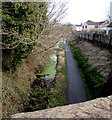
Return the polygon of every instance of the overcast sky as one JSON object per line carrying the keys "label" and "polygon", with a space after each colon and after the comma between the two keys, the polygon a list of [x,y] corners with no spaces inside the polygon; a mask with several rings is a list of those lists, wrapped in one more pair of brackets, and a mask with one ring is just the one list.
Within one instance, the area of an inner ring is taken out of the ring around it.
{"label": "overcast sky", "polygon": [[[98,22],[106,19],[108,14],[109,14],[110,4],[110,3],[112,0],[69,0],[69,2],[68,7],[69,5],[68,10],[68,14],[65,19],[62,20],[63,23],[69,22],[73,24],[78,24],[88,21],[86,20],[90,20]],[[68,1],[68,0],[64,0],[64,1]]]}

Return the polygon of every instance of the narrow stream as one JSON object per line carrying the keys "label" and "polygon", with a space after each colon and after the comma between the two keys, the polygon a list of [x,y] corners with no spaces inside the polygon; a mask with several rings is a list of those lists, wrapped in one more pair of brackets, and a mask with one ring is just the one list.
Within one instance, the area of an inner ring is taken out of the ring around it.
{"label": "narrow stream", "polygon": [[79,73],[78,67],[77,67],[75,59],[74,59],[70,49],[67,43],[65,42],[64,41],[66,55],[66,59],[67,71],[67,85],[68,83],[67,90],[67,98],[68,104],[72,104],[86,101],[87,99],[84,86]]}

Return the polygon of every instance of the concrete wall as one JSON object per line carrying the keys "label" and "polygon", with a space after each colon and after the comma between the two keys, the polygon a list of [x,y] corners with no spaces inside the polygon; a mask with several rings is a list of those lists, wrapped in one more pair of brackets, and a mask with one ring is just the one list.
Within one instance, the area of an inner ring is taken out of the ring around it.
{"label": "concrete wall", "polygon": [[106,48],[112,49],[112,36],[110,35],[103,34],[105,35],[101,34],[97,34],[97,33],[92,34],[94,33],[89,34],[91,33],[87,33],[81,32],[83,33],[79,33],[78,32],[77,37],[83,38],[81,39],[85,39],[92,42],[92,43],[96,43],[100,45],[100,48],[102,46]]}

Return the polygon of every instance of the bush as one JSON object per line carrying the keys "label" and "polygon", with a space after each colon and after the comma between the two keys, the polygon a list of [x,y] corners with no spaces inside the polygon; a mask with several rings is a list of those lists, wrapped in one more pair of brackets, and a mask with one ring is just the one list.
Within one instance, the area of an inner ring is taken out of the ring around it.
{"label": "bush", "polygon": [[[3,29],[2,41],[4,45],[5,52],[5,56],[7,52],[5,51],[9,51],[9,47],[10,49],[10,54],[9,59],[5,59],[4,55],[3,57],[3,68],[4,66],[8,67],[4,64],[11,58],[10,63],[14,69],[21,63],[22,59],[22,57],[28,54],[33,50],[35,46],[38,46],[38,42],[35,42],[31,44],[30,43],[30,42],[35,41],[37,38],[38,40],[39,35],[43,29],[44,29],[47,24],[47,19],[46,12],[47,14],[46,3],[44,2],[39,3],[21,2],[2,2],[2,31]],[[29,43],[30,44],[27,44],[25,43]],[[4,50],[3,53],[4,54]]]}

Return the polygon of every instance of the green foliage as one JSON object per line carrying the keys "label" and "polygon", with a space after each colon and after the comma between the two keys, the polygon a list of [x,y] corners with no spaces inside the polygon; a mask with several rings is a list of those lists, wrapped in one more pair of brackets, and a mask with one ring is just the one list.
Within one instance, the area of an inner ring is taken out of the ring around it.
{"label": "green foliage", "polygon": [[48,108],[54,108],[52,107],[62,106],[64,102],[64,100],[61,94],[62,93],[55,92],[53,93],[49,96],[50,98],[50,102]]}
{"label": "green foliage", "polygon": [[60,69],[59,71],[58,69],[58,72],[64,74],[62,75],[66,75],[67,72],[66,65],[63,65]]}
{"label": "green foliage", "polygon": [[[20,62],[21,64],[21,58],[27,54],[29,54],[35,47],[36,45],[38,48],[38,44],[39,46],[41,45],[37,43],[39,42],[35,42],[31,44],[26,44],[24,43],[29,43],[38,39],[39,35],[43,29],[44,29],[47,24],[47,19],[46,12],[47,14],[46,3],[44,2],[39,2],[35,3],[31,2],[3,2],[2,5],[2,29],[3,31],[2,40],[3,38],[2,42],[8,46],[10,48],[12,48],[10,54],[11,57],[12,55],[12,63],[11,63],[13,68],[17,66]],[[5,66],[5,62],[9,59],[5,60],[4,58],[3,63]],[[8,49],[7,50],[8,52]]]}
{"label": "green foliage", "polygon": [[89,30],[88,33],[92,33],[101,34],[106,34],[106,30]]}
{"label": "green foliage", "polygon": [[35,111],[37,110],[46,109],[47,108],[49,96],[48,91],[46,87],[38,86],[38,85],[33,89],[32,89],[29,100],[29,102],[25,109],[24,110],[25,112],[29,111],[27,112],[31,111]]}
{"label": "green foliage", "polygon": [[92,22],[94,21],[89,20],[86,22]]}
{"label": "green foliage", "polygon": [[71,45],[72,52],[74,57],[76,58],[80,73],[83,80],[86,88],[87,90],[88,98],[90,99],[98,97],[98,95],[99,91],[102,86],[102,82],[104,78],[100,75],[97,73],[96,69],[91,67],[88,63],[88,59],[85,57],[80,49],[75,46],[77,45],[72,45],[71,43],[70,47]]}
{"label": "green foliage", "polygon": [[56,81],[55,88],[55,89],[57,89],[52,92],[51,93],[49,97],[49,104],[48,108],[51,108],[64,105],[65,103],[66,105],[66,101],[65,92],[67,87],[66,78],[66,65],[65,64],[61,65],[61,68],[59,69],[57,74],[62,73],[64,76],[59,79],[61,80]]}

